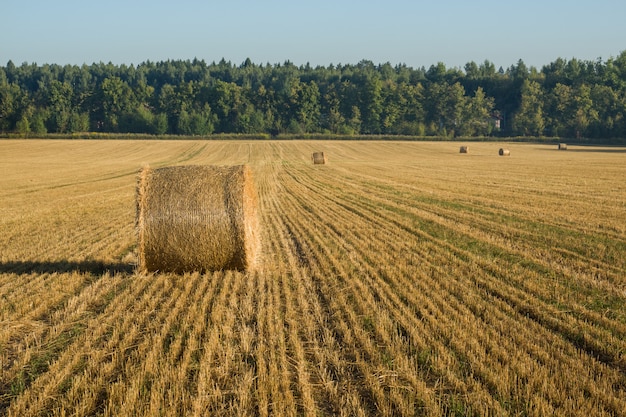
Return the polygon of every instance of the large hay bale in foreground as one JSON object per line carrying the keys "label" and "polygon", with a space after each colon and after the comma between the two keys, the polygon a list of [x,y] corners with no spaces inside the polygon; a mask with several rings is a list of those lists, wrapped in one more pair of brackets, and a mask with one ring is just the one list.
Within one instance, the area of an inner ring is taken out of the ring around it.
{"label": "large hay bale in foreground", "polygon": [[510,156],[510,151],[508,149],[500,148],[499,151],[499,155],[502,156]]}
{"label": "large hay bale in foreground", "polygon": [[460,146],[460,153],[467,154],[469,151],[469,147],[467,146]]}
{"label": "large hay bale in foreground", "polygon": [[139,268],[147,272],[172,272],[179,273],[195,271],[230,270],[247,270],[253,268],[258,245],[257,197],[249,168],[243,165],[227,167],[207,166],[180,166],[155,169],[145,168],[140,171],[137,189],[137,216]]}
{"label": "large hay bale in foreground", "polygon": [[559,143],[558,146],[558,150],[567,150],[567,144],[565,143]]}
{"label": "large hay bale in foreground", "polygon": [[324,154],[324,152],[314,152],[312,155],[312,159],[314,164],[325,164],[326,162],[326,158]]}

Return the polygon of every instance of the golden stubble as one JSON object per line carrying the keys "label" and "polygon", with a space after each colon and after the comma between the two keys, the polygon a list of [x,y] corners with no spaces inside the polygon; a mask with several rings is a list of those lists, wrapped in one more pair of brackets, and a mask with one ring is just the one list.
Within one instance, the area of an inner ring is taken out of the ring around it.
{"label": "golden stubble", "polygon": [[[588,148],[569,144],[565,152],[551,145],[508,143],[471,143],[471,153],[461,154],[457,143],[411,142],[229,141],[30,141],[0,141],[0,415],[433,415],[621,415],[626,407],[624,388],[626,245],[626,169],[623,148]],[[257,187],[260,243],[255,270],[148,274],[136,269],[138,251],[135,230],[135,191],[137,170],[147,164],[155,168],[177,165],[249,165]],[[322,148],[333,164],[314,168],[310,155]],[[512,151],[506,159],[497,154],[501,147]]]}

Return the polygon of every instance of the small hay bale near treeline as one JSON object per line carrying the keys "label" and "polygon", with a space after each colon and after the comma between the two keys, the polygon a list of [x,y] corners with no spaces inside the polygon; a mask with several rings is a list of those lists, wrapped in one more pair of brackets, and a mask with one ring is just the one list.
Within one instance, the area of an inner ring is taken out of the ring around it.
{"label": "small hay bale near treeline", "polygon": [[460,153],[465,154],[467,154],[469,151],[469,147],[467,146],[460,146]]}
{"label": "small hay bale near treeline", "polygon": [[500,148],[499,151],[499,155],[502,156],[510,156],[510,151],[508,149]]}
{"label": "small hay bale near treeline", "polygon": [[559,143],[558,146],[558,150],[567,150],[567,144],[565,143]]}
{"label": "small hay bale near treeline", "polygon": [[312,155],[312,160],[314,164],[325,164],[326,162],[326,158],[324,152],[314,152]]}
{"label": "small hay bale near treeline", "polygon": [[144,272],[169,272],[180,273],[197,271],[236,270],[245,271],[254,268],[258,246],[257,196],[250,170],[248,166],[199,166],[191,165],[167,167],[156,169],[145,167],[139,173],[136,198],[137,209],[136,218],[138,241],[139,269]]}

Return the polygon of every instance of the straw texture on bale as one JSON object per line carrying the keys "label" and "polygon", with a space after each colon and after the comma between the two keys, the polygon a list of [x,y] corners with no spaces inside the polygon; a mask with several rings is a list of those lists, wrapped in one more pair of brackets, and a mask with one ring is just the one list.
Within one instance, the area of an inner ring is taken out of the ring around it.
{"label": "straw texture on bale", "polygon": [[499,151],[499,155],[502,156],[510,156],[510,151],[508,149],[500,148]]}
{"label": "straw texture on bale", "polygon": [[560,150],[567,150],[567,144],[565,143],[559,143],[558,148]]}
{"label": "straw texture on bale", "polygon": [[312,159],[314,164],[325,164],[326,162],[326,158],[324,154],[324,152],[314,152],[312,155]]}
{"label": "straw texture on bale", "polygon": [[460,153],[468,153],[469,149],[468,146],[461,146],[460,149]]}
{"label": "straw texture on bale", "polygon": [[246,271],[254,267],[258,244],[257,198],[249,167],[242,165],[229,167],[207,166],[180,166],[155,169],[143,168],[140,172],[137,189],[137,218],[139,269],[148,272],[170,272],[181,273],[195,271],[234,270]]}

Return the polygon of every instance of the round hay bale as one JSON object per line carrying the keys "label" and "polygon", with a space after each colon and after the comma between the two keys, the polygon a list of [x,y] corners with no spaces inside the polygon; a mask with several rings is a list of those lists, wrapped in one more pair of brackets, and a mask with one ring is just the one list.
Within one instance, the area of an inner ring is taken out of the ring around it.
{"label": "round hay bale", "polygon": [[499,151],[499,155],[502,156],[510,156],[510,151],[508,149],[500,148]]}
{"label": "round hay bale", "polygon": [[469,150],[469,147],[467,146],[461,146],[460,149],[460,153],[467,154]]}
{"label": "round hay bale", "polygon": [[567,144],[565,143],[559,143],[558,146],[558,150],[567,150]]}
{"label": "round hay bale", "polygon": [[324,152],[314,152],[312,155],[312,159],[314,164],[325,164],[326,162],[326,158],[324,154]]}
{"label": "round hay bale", "polygon": [[139,269],[146,272],[168,272],[181,273],[195,271],[236,270],[245,271],[254,267],[258,245],[257,197],[249,167],[243,165],[229,167],[207,166],[178,166],[155,169],[145,168],[140,171],[137,189],[137,220]]}

